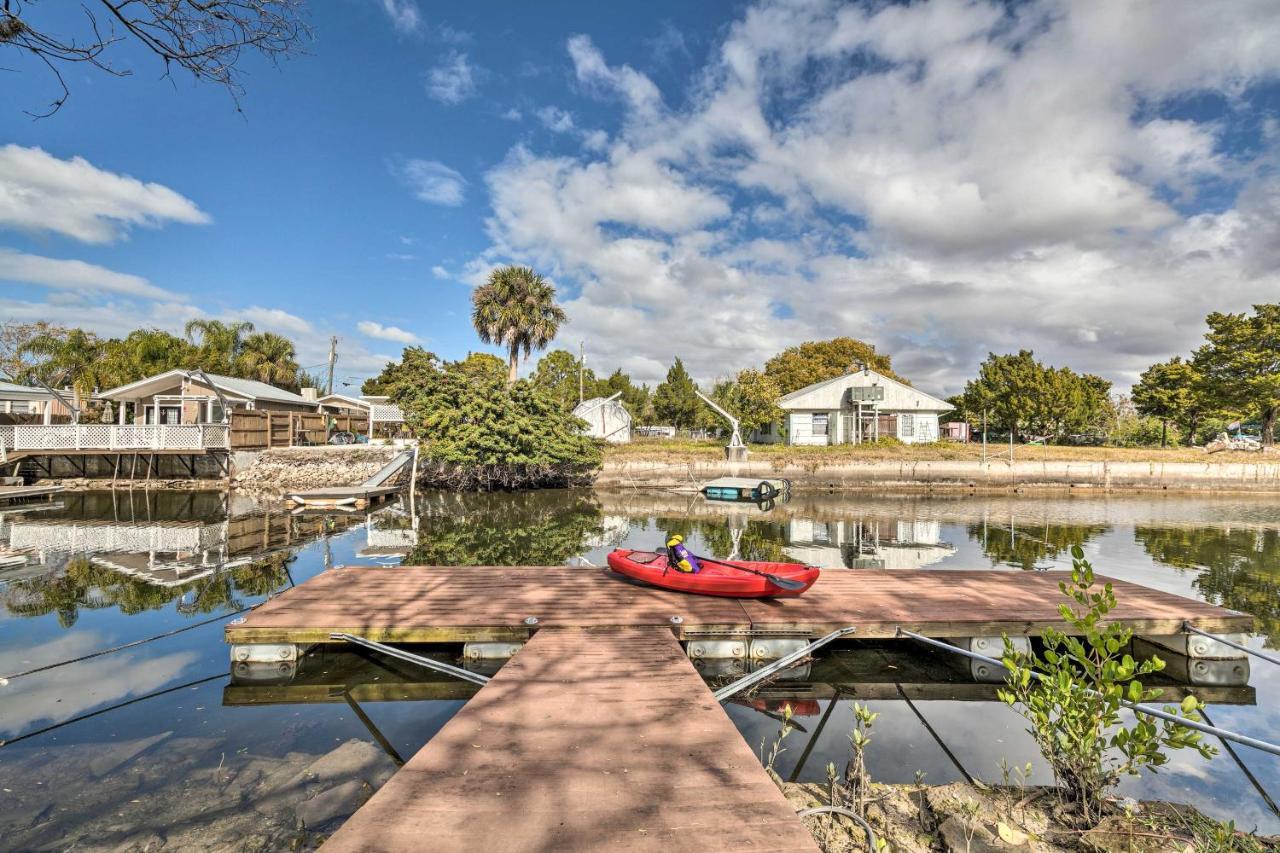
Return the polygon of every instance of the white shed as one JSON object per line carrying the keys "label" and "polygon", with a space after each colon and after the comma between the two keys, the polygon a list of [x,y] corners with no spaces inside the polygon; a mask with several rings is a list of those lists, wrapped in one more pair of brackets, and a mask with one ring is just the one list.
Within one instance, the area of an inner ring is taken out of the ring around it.
{"label": "white shed", "polygon": [[603,439],[613,443],[628,443],[631,438],[631,416],[619,399],[619,393],[607,398],[595,398],[583,401],[573,411],[573,415],[587,422],[588,426],[586,433],[592,437]]}
{"label": "white shed", "polygon": [[778,404],[787,415],[786,433],[788,444],[800,445],[854,444],[883,437],[894,437],[906,443],[934,442],[939,438],[939,416],[953,409],[949,403],[868,368],[862,368],[836,378],[813,384],[782,397]]}

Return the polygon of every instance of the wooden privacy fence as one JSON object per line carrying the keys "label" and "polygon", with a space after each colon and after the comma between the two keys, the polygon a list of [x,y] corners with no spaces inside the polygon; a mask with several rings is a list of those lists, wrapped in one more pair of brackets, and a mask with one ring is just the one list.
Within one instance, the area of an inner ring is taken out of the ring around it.
{"label": "wooden privacy fence", "polygon": [[332,432],[347,431],[368,435],[369,425],[367,417],[352,415],[333,415],[318,413],[234,410],[231,419],[231,449],[258,449],[326,444]]}

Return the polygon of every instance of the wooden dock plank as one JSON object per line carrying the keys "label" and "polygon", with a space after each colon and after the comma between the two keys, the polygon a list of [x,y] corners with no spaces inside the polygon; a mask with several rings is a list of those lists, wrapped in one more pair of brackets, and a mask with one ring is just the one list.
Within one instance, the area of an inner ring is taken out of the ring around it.
{"label": "wooden dock plank", "polygon": [[[682,594],[640,585],[599,569],[559,567],[410,567],[330,569],[266,603],[225,629],[228,642],[325,642],[330,632],[346,632],[388,642],[442,642],[493,639],[524,639],[541,627],[667,627],[682,636],[691,632],[795,632],[817,637],[840,626],[857,625],[859,638],[891,638],[899,625],[933,636],[1041,634],[1046,627],[1065,628],[1057,607],[1064,600],[1057,587],[1065,572],[1024,573],[996,571],[830,570],[801,598],[745,601]],[[1214,633],[1251,631],[1252,617],[1209,604],[1117,580],[1113,582],[1120,604],[1114,617],[1127,621],[1139,635],[1177,634],[1184,619]],[[526,617],[536,617],[536,625],[525,624]]]}
{"label": "wooden dock plank", "polygon": [[816,851],[815,843],[694,669],[670,631],[664,628],[542,629],[463,709],[323,846],[328,853],[425,849],[492,852],[601,850],[620,851]]}

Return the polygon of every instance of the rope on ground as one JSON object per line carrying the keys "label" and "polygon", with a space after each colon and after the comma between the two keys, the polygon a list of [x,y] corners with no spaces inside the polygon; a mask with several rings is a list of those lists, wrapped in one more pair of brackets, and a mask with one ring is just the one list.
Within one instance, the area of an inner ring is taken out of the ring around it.
{"label": "rope on ground", "polygon": [[80,662],[179,634],[215,622],[234,617],[247,612],[253,608],[243,608],[238,610],[154,636],[125,643],[117,646],[97,651],[78,657],[4,676],[0,676],[0,686],[6,685],[9,681],[67,665]]}

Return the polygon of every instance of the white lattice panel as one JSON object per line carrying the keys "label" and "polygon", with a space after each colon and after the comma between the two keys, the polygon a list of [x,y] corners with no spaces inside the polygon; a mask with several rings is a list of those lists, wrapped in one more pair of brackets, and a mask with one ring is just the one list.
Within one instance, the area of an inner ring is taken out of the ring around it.
{"label": "white lattice panel", "polygon": [[14,426],[5,425],[0,427],[0,446],[9,449],[14,449]]}
{"label": "white lattice panel", "polygon": [[[159,450],[163,449],[200,450],[211,447],[224,448],[228,446],[229,430],[228,425],[142,425],[68,424],[64,425],[22,425],[7,427],[13,438],[3,446],[17,450]],[[0,442],[8,435],[0,432]]]}
{"label": "white lattice panel", "polygon": [[187,552],[201,550],[202,528],[198,526],[185,527],[136,524],[86,525],[25,522],[12,524],[9,540],[12,548],[31,548],[73,552],[116,552],[145,553],[153,551],[172,552]]}
{"label": "white lattice panel", "polygon": [[367,530],[367,541],[368,547],[376,548],[413,547],[417,542],[417,532],[411,529],[391,529],[381,530],[373,528]]}
{"label": "white lattice panel", "polygon": [[371,422],[376,422],[399,423],[404,421],[403,411],[397,406],[389,404],[372,404],[370,408],[370,416]]}

